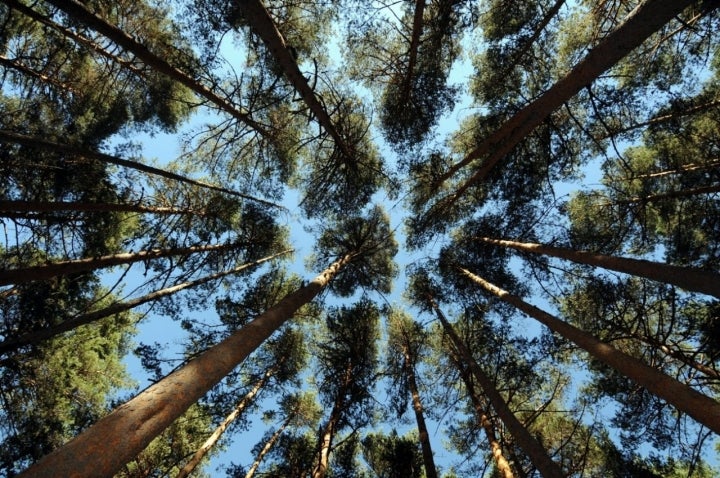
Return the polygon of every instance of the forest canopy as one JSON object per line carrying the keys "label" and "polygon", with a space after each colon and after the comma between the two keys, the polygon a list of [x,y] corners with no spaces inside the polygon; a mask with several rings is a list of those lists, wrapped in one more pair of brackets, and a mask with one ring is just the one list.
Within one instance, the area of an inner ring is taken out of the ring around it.
{"label": "forest canopy", "polygon": [[319,0],[0,0],[0,476],[385,478],[526,477],[711,477],[720,475],[720,2],[716,0]]}

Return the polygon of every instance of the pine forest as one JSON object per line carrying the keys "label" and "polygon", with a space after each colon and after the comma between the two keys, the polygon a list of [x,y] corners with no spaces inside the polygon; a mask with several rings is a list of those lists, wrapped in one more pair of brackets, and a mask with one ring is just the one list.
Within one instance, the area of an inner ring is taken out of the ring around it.
{"label": "pine forest", "polygon": [[720,475],[720,0],[0,0],[0,477],[457,478],[607,477],[712,478]]}

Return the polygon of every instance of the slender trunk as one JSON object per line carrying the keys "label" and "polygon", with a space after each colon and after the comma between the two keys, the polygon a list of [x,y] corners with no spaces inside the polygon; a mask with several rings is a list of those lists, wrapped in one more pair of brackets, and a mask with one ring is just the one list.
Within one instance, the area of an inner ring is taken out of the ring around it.
{"label": "slender trunk", "polygon": [[715,432],[720,434],[720,403],[633,357],[618,350],[587,333],[559,319],[486,281],[465,269],[459,268],[462,273],[486,290],[512,305],[586,351],[593,357],[619,372],[681,411],[686,413],[697,421]]}
{"label": "slender trunk", "polygon": [[643,335],[627,331],[630,336],[635,339],[658,349],[664,354],[677,360],[710,378],[720,379],[720,372],[691,358],[679,348],[672,348],[659,340]]}
{"label": "slender trunk", "polygon": [[698,195],[714,193],[720,192],[720,185],[713,185],[709,186],[705,186],[676,191],[671,191],[663,193],[648,195],[646,196],[634,197],[627,199],[620,199],[614,202],[619,204],[640,203],[652,202],[667,199],[696,196]]}
{"label": "slender trunk", "polygon": [[155,70],[182,84],[192,91],[205,98],[233,117],[247,125],[267,139],[271,139],[271,135],[263,126],[251,119],[248,113],[238,109],[226,99],[219,96],[213,91],[184,72],[173,66],[160,56],[152,52],[144,45],[140,43],[131,35],[111,24],[96,14],[86,8],[83,4],[76,0],[47,0],[52,4],[73,18],[105,36]]}
{"label": "slender trunk", "polygon": [[174,181],[221,192],[276,208],[285,209],[278,204],[248,195],[222,187],[185,177],[181,175],[133,161],[120,158],[106,154],[85,149],[76,146],[58,143],[39,137],[26,135],[6,130],[0,130],[0,142],[7,142],[19,144],[34,148],[39,148],[52,151],[67,153],[83,158],[91,159],[140,171]]}
{"label": "slender trunk", "polygon": [[284,297],[280,302],[218,344],[212,347],[182,367],[148,388],[87,429],[68,443],[42,459],[19,476],[38,478],[71,477],[103,477],[112,476],[131,460],[168,426],[229,373],[281,326],[301,307],[318,295],[339,271],[352,260],[353,255],[348,254],[331,265],[306,285]]}
{"label": "slender trunk", "polygon": [[639,179],[646,179],[660,177],[694,171],[712,169],[716,168],[720,166],[720,161],[714,161],[704,164],[698,164],[694,163],[681,165],[674,169],[638,175],[631,175],[627,177],[619,177],[613,178],[613,181],[633,181]]}
{"label": "slender trunk", "polygon": [[576,251],[571,249],[548,246],[536,243],[526,243],[482,237],[475,238],[487,243],[527,252],[565,259],[576,263],[590,265],[645,278],[677,286],[684,289],[720,297],[720,274],[700,269],[660,263],[639,259],[626,258],[599,254],[586,251]]}
{"label": "slender trunk", "polygon": [[416,0],[413,18],[412,33],[408,55],[409,56],[407,69],[402,89],[405,102],[409,101],[409,98],[412,86],[412,81],[415,74],[414,71],[417,60],[419,46],[423,28],[423,17],[426,1],[424,0]]}
{"label": "slender trunk", "polygon": [[462,160],[451,167],[438,181],[438,186],[451,177],[462,168],[487,155],[485,161],[472,175],[451,197],[452,202],[474,184],[484,179],[499,161],[503,158],[535,128],[540,124],[554,111],[641,44],[651,35],[682,12],[686,8],[695,0],[649,0],[640,4],[625,20],[620,26],[589,51],[583,60],[564,77],[559,80],[548,90],[517,113],[473,150]]}
{"label": "slender trunk", "polygon": [[27,333],[16,338],[7,339],[0,343],[0,355],[23,346],[45,340],[83,325],[88,324],[106,317],[126,311],[141,305],[175,293],[181,290],[194,287],[229,275],[238,273],[244,270],[293,251],[287,250],[238,267],[231,270],[225,271],[195,280],[186,282],[162,289],[129,301],[116,303],[102,309],[73,317],[55,326]]}
{"label": "slender trunk", "polygon": [[0,65],[1,65],[7,68],[11,68],[16,70],[27,76],[34,78],[53,86],[59,89],[70,93],[74,93],[74,89],[70,86],[45,75],[44,74],[26,66],[16,60],[8,58],[0,54]]}
{"label": "slender trunk", "polygon": [[215,430],[211,435],[195,453],[191,459],[186,464],[177,474],[175,478],[186,478],[192,473],[202,460],[222,436],[230,424],[232,424],[243,412],[246,408],[263,388],[272,376],[278,371],[279,367],[275,366],[269,370],[257,381],[253,387]]}
{"label": "slender trunk", "polygon": [[8,270],[0,270],[0,285],[15,284],[48,279],[60,275],[69,275],[119,265],[131,264],[136,262],[165,257],[176,256],[185,256],[200,252],[223,251],[228,251],[240,245],[236,243],[200,246],[184,248],[162,249],[154,249],[130,253],[122,253],[110,255],[57,262],[48,264]]}
{"label": "slender trunk", "polygon": [[254,475],[265,456],[272,448],[293,419],[295,414],[290,414],[266,443],[262,450],[258,454],[254,462],[246,474],[244,478],[252,478]]}
{"label": "slender trunk", "polygon": [[264,42],[277,63],[282,69],[285,75],[313,114],[316,119],[333,139],[336,145],[343,153],[347,159],[355,159],[345,139],[337,129],[326,109],[320,101],[299,68],[296,60],[291,52],[282,35],[277,28],[269,13],[260,0],[235,0],[236,5],[242,12],[252,29]]}
{"label": "slender trunk", "polygon": [[312,478],[325,478],[328,470],[330,453],[331,453],[332,443],[345,403],[345,392],[352,380],[352,364],[348,363],[341,387],[336,397],[327,423],[322,432],[320,439],[320,443],[317,460],[317,464],[312,472]]}
{"label": "slender trunk", "polygon": [[477,395],[468,368],[462,365],[456,356],[453,360],[458,368],[475,411],[478,422],[483,429],[489,442],[491,453],[496,467],[503,478],[516,478],[509,463],[502,453],[502,448],[496,436],[494,426],[488,415],[488,412]]}
{"label": "slender trunk", "polygon": [[482,370],[474,359],[466,346],[462,341],[437,305],[433,303],[435,311],[445,331],[450,337],[458,353],[475,377],[496,413],[503,422],[515,440],[544,478],[564,478],[564,474],[559,466],[551,460],[546,451],[530,433],[513,413],[491,380]]}
{"label": "slender trunk", "polygon": [[[206,215],[205,210],[195,210],[170,207],[150,206],[135,204],[96,203],[80,202],[72,202],[60,201],[56,202],[38,201],[26,201],[0,200],[0,216],[7,217],[11,214],[15,214],[11,217],[22,217],[30,219],[45,217],[45,213],[64,211],[81,212],[127,212],[161,214],[195,215],[202,216]],[[31,212],[33,215],[26,214]]]}
{"label": "slender trunk", "polygon": [[419,393],[414,369],[409,352],[409,348],[406,343],[403,347],[404,361],[404,367],[408,382],[413,404],[413,409],[415,414],[423,458],[426,478],[437,478],[438,476],[430,443],[428,430],[424,418],[423,409]]}

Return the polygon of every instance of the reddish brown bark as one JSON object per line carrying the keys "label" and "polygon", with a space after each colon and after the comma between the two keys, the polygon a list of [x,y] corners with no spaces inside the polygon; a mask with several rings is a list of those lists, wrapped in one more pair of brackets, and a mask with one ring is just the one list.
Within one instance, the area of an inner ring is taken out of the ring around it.
{"label": "reddish brown bark", "polygon": [[112,476],[141,451],[159,434],[211,388],[230,372],[291,317],[301,307],[313,299],[351,259],[352,255],[347,255],[333,264],[305,286],[286,296],[276,305],[230,336],[116,409],[68,443],[33,465],[19,476],[29,478],[55,478],[60,476],[70,478]]}
{"label": "reddish brown bark", "polygon": [[483,237],[475,238],[487,243],[515,249],[521,251],[550,256],[564,259],[581,264],[591,265],[629,274],[669,284],[675,285],[684,289],[720,297],[720,274],[700,269],[660,263],[645,260],[610,256],[584,251],[578,251],[535,243],[527,243]]}
{"label": "reddish brown bark", "polygon": [[459,268],[460,272],[489,292],[515,307],[589,353],[593,357],[611,367],[681,411],[687,414],[716,433],[720,433],[720,403],[633,357],[599,340],[595,337],[559,319],[488,282],[464,268]]}

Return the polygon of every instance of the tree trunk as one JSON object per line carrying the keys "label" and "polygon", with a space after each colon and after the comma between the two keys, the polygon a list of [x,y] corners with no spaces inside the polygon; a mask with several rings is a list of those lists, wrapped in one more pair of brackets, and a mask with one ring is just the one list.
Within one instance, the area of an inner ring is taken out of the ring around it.
{"label": "tree trunk", "polygon": [[58,81],[22,64],[22,63],[16,60],[8,58],[0,54],[0,64],[7,68],[12,68],[26,75],[37,79],[43,82],[51,85],[63,91],[70,93],[75,93],[72,87],[68,85]]}
{"label": "tree trunk", "polygon": [[414,73],[415,66],[417,61],[418,51],[423,29],[423,16],[425,8],[426,0],[416,0],[413,18],[412,33],[409,49],[407,70],[404,78],[402,91],[404,102],[408,102],[410,95]]}
{"label": "tree trunk", "polygon": [[[150,206],[135,204],[96,203],[80,202],[70,202],[60,201],[56,202],[38,201],[26,201],[0,200],[0,216],[6,217],[21,217],[29,219],[41,218],[45,217],[45,213],[64,211],[81,212],[128,212],[139,213],[191,215],[203,216],[207,213],[203,210],[195,210],[170,207]],[[32,216],[26,213],[34,213]],[[14,214],[11,216],[7,213]]]}
{"label": "tree trunk", "polygon": [[653,173],[649,173],[637,175],[630,175],[627,177],[619,177],[611,178],[615,181],[633,181],[639,179],[653,178],[701,170],[713,169],[720,166],[720,161],[713,161],[705,164],[700,164],[694,163],[681,165],[674,169],[666,170]]}
{"label": "tree trunk", "polygon": [[229,271],[225,271],[192,281],[186,282],[153,292],[144,296],[125,302],[116,303],[102,309],[73,317],[55,326],[27,333],[16,338],[7,339],[0,343],[0,354],[14,350],[21,346],[39,342],[50,338],[78,327],[118,313],[126,311],[145,303],[153,301],[163,297],[171,295],[181,290],[194,287],[228,275],[235,274],[254,266],[273,259],[293,251],[287,250],[247,264],[242,265]]}
{"label": "tree trunk", "polygon": [[404,360],[404,367],[408,382],[413,404],[413,409],[415,414],[423,458],[426,478],[436,478],[438,477],[428,433],[427,427],[424,418],[423,409],[419,393],[414,369],[407,344],[404,344],[403,348]]}
{"label": "tree trunk", "polygon": [[255,384],[232,411],[215,430],[211,435],[195,453],[193,456],[177,474],[175,478],[186,478],[191,474],[202,460],[223,435],[229,425],[233,423],[240,415],[267,383],[272,376],[278,371],[279,366],[275,366],[266,372]]}
{"label": "tree trunk", "polygon": [[469,187],[485,178],[495,165],[511,151],[536,127],[540,124],[554,111],[585,87],[590,84],[601,74],[613,66],[642,43],[651,35],[682,12],[686,8],[695,2],[692,0],[649,0],[640,4],[625,20],[620,26],[589,51],[585,58],[565,76],[544,93],[518,112],[496,131],[488,137],[462,160],[451,167],[438,181],[438,186],[448,179],[461,169],[476,160],[488,155],[482,165],[472,175],[451,197],[456,198],[461,196]]}
{"label": "tree trunk", "polygon": [[281,301],[221,342],[207,350],[184,366],[148,388],[87,429],[68,443],[42,459],[19,476],[38,478],[71,477],[103,477],[112,476],[141,451],[160,433],[229,373],[281,326],[301,307],[311,301],[354,256],[349,253],[331,265],[306,285],[284,297]]}
{"label": "tree trunk", "polygon": [[496,437],[494,426],[488,415],[486,408],[482,403],[475,390],[468,368],[462,364],[458,357],[454,356],[452,359],[459,371],[462,379],[465,385],[470,399],[473,405],[479,425],[483,428],[489,443],[492,456],[496,467],[503,478],[516,478],[509,463],[502,453],[502,448]]}
{"label": "tree trunk", "polygon": [[185,256],[200,252],[223,251],[228,251],[240,246],[236,243],[189,247],[187,248],[157,249],[128,253],[122,253],[103,256],[64,261],[8,270],[0,270],[0,285],[17,284],[33,281],[44,280],[60,275],[69,275],[119,265],[131,264],[136,262],[165,257],[176,256]]}
{"label": "tree trunk", "polygon": [[51,151],[67,153],[83,158],[91,159],[140,171],[175,181],[225,193],[276,208],[284,209],[283,207],[273,202],[247,195],[222,187],[185,177],[181,175],[133,161],[120,158],[106,154],[85,149],[71,145],[61,144],[38,137],[26,135],[6,130],[0,130],[0,141],[19,144],[34,148],[39,148]]}
{"label": "tree trunk", "polygon": [[536,243],[526,243],[482,237],[475,238],[486,243],[512,248],[520,251],[551,256],[572,261],[576,263],[595,266],[677,286],[684,289],[720,297],[720,274],[700,269],[659,263],[645,260],[619,257],[598,254],[586,251],[576,251],[571,249],[548,246]]}
{"label": "tree trunk", "polygon": [[559,319],[486,281],[465,269],[457,268],[466,276],[486,290],[512,305],[586,351],[593,357],[611,367],[696,420],[716,433],[720,433],[720,403],[631,356],[618,350],[587,333]]}
{"label": "tree trunk", "polygon": [[482,370],[472,356],[470,352],[462,341],[437,305],[433,302],[433,307],[445,331],[450,337],[459,355],[468,367],[480,385],[493,408],[517,443],[527,455],[544,478],[564,478],[564,474],[559,466],[551,460],[546,451],[530,433],[512,412],[492,381]]}
{"label": "tree trunk", "polygon": [[617,200],[616,203],[621,204],[638,203],[642,203],[658,201],[665,199],[670,199],[674,198],[687,197],[720,192],[720,185],[713,185],[711,186],[706,186],[676,191],[671,191],[663,193]]}
{"label": "tree trunk", "polygon": [[321,434],[317,460],[317,464],[312,472],[312,478],[325,478],[327,474],[332,443],[345,403],[344,399],[345,395],[345,391],[353,379],[352,372],[352,364],[348,364],[340,390],[335,399],[328,421]]}
{"label": "tree trunk", "polygon": [[355,157],[344,138],[340,134],[325,108],[318,99],[305,77],[300,70],[296,61],[285,42],[284,38],[277,28],[269,13],[260,0],[235,0],[237,7],[242,11],[244,16],[253,30],[264,42],[277,63],[282,69],[285,75],[313,114],[316,119],[333,139],[336,145],[348,160]]}
{"label": "tree trunk", "polygon": [[170,64],[166,60],[150,51],[146,46],[138,42],[132,36],[121,29],[109,23],[86,8],[83,4],[76,0],[47,0],[52,4],[73,18],[105,36],[124,49],[130,52],[150,67],[187,87],[192,91],[205,98],[233,117],[247,125],[267,139],[272,139],[270,134],[263,126],[251,119],[248,113],[238,109],[228,101],[187,74]]}
{"label": "tree trunk", "polygon": [[[292,414],[286,418],[286,419],[266,443],[262,450],[258,454],[255,461],[246,474],[244,478],[252,478],[257,470],[264,457],[272,448],[276,442],[290,423],[294,417],[294,414]],[[180,478],[179,474],[177,478]]]}

